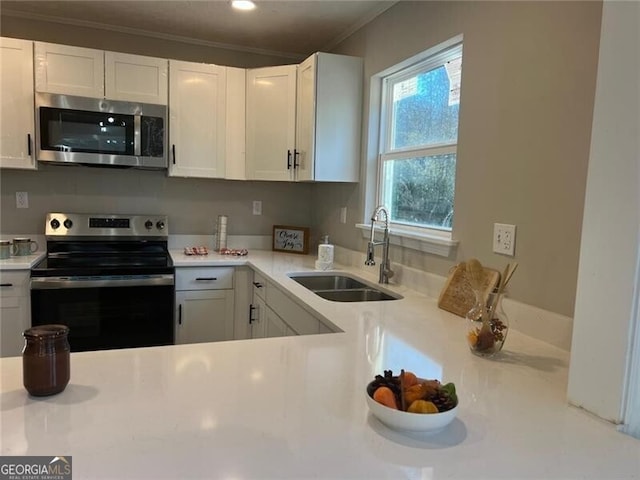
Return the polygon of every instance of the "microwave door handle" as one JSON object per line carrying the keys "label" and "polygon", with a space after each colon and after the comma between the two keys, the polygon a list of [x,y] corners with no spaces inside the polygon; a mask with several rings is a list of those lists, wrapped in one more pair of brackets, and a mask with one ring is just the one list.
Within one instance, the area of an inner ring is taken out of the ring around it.
{"label": "microwave door handle", "polygon": [[134,115],[134,156],[141,156],[141,115]]}

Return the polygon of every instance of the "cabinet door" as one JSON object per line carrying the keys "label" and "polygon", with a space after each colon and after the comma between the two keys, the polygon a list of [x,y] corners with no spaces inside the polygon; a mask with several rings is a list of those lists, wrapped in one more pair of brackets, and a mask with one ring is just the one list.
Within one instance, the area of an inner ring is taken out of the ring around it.
{"label": "cabinet door", "polygon": [[170,140],[172,158],[169,171],[170,176],[213,178],[223,178],[225,171],[225,147],[226,71],[225,67],[176,61],[171,60],[170,65],[170,93],[169,97],[170,109]]}
{"label": "cabinet door", "polygon": [[265,337],[281,337],[285,336],[294,335],[293,331],[287,325],[271,308],[267,307],[266,310]]}
{"label": "cabinet door", "polygon": [[293,154],[295,138],[296,65],[283,66],[254,69],[247,71],[247,175],[249,179],[280,181],[293,180]]}
{"label": "cabinet door", "polygon": [[267,290],[266,303],[284,320],[291,330],[291,334],[305,335],[310,334],[316,334],[320,332],[320,321],[279,289],[274,287]]}
{"label": "cabinet door", "polygon": [[226,179],[243,180],[247,179],[245,162],[246,140],[245,136],[246,128],[246,70],[241,68],[226,67],[227,81],[226,129],[225,176]]}
{"label": "cabinet door", "polygon": [[251,337],[251,328],[249,320],[250,308],[253,297],[252,286],[253,272],[249,267],[243,266],[239,266],[235,268],[234,281],[234,295],[235,299],[234,304],[234,340],[247,339]]}
{"label": "cabinet door", "polygon": [[28,297],[10,297],[8,298],[2,298],[2,306],[0,309],[0,314],[1,318],[0,323],[0,357],[20,356],[24,344],[23,331],[30,327],[29,305],[29,301]]}
{"label": "cabinet door", "polygon": [[36,169],[35,158],[33,154],[34,126],[33,56],[33,43],[29,41],[6,38],[0,38],[0,96],[2,103],[0,110],[0,167],[7,168]]}
{"label": "cabinet door", "polygon": [[297,81],[297,103],[296,126],[296,166],[295,171],[297,180],[314,180],[314,170],[315,126],[315,122],[316,104],[315,100],[316,70],[316,61],[317,55],[313,55],[299,65]]}
{"label": "cabinet door", "polygon": [[167,105],[168,91],[168,61],[165,59],[112,52],[105,52],[105,96],[110,99],[117,100],[165,105]]}
{"label": "cabinet door", "polygon": [[259,297],[254,295],[253,301],[251,305],[250,322],[250,338],[254,339],[257,338],[264,338],[266,333],[266,329],[267,307],[265,301]]}
{"label": "cabinet door", "polygon": [[74,95],[97,98],[104,98],[104,55],[103,51],[91,49],[46,43],[35,42],[35,89],[39,92]]}
{"label": "cabinet door", "polygon": [[315,92],[313,98],[315,105],[315,112],[312,118],[313,126],[313,160],[307,163],[312,166],[313,180],[333,182],[358,182],[359,176],[360,143],[361,133],[363,72],[362,58],[334,54],[318,53],[314,55],[316,63],[315,72]]}
{"label": "cabinet door", "polygon": [[4,357],[20,355],[24,344],[22,332],[31,326],[30,311],[30,292],[29,287],[30,271],[0,271],[0,356]]}
{"label": "cabinet door", "polygon": [[232,290],[202,290],[198,291],[176,291],[176,344],[224,341],[233,339],[233,322],[234,296]]}

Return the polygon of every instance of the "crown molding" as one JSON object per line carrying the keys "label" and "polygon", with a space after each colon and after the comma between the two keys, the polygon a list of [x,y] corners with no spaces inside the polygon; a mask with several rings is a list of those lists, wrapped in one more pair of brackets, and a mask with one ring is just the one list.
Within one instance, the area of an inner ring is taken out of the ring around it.
{"label": "crown molding", "polygon": [[237,45],[210,41],[178,35],[150,31],[135,28],[104,24],[96,22],[23,12],[9,10],[5,8],[2,8],[2,16],[54,23],[127,34],[202,46],[263,55],[276,56],[299,61],[303,60],[307,55]]}
{"label": "crown molding", "polygon": [[360,18],[360,20],[349,27],[339,35],[329,42],[323,47],[322,51],[330,51],[343,41],[372,21],[377,17],[392,7],[401,0],[395,0],[397,1],[386,2],[382,3],[377,9],[371,11],[366,15]]}

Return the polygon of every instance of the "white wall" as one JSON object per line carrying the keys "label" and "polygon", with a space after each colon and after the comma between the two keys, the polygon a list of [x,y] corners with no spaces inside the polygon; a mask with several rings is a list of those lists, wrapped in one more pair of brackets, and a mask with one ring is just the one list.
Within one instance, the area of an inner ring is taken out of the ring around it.
{"label": "white wall", "polygon": [[[640,113],[640,3],[606,1],[603,7],[602,29],[591,146],[584,212],[568,392],[569,401],[611,421],[622,422],[624,414],[625,386],[629,366],[632,327],[635,321],[636,269],[639,254],[640,228],[640,167],[639,163]],[[636,372],[636,383],[640,372]]]}

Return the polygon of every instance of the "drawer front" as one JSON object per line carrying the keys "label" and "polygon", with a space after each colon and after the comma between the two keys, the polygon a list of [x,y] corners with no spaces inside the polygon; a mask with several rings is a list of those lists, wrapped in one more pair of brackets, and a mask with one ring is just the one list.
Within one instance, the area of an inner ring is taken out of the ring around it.
{"label": "drawer front", "polygon": [[29,291],[30,271],[21,271],[0,271],[0,298],[17,297],[29,297]]}
{"label": "drawer front", "polygon": [[253,289],[254,295],[265,301],[266,301],[266,292],[268,283],[265,277],[259,273],[254,271],[253,284]]}
{"label": "drawer front", "polygon": [[201,290],[233,289],[233,279],[234,267],[178,267],[176,270],[176,291]]}

